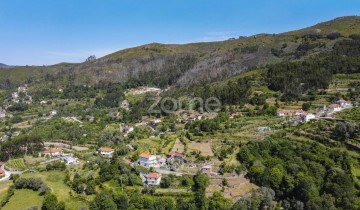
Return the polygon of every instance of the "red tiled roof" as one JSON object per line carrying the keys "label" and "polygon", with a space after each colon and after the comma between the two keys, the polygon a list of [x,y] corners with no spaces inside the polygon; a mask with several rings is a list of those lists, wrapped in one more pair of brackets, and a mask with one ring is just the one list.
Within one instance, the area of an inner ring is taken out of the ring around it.
{"label": "red tiled roof", "polygon": [[143,158],[150,158],[151,154],[147,153],[141,153],[139,156]]}
{"label": "red tiled roof", "polygon": [[182,157],[185,156],[183,154],[176,151],[172,151],[168,153],[168,156]]}
{"label": "red tiled roof", "polygon": [[341,106],[338,104],[332,104],[328,106],[331,108],[339,108]]}
{"label": "red tiled roof", "polygon": [[104,152],[110,152],[114,151],[114,149],[107,147],[103,147],[99,148],[99,151]]}
{"label": "red tiled roof", "polygon": [[0,169],[0,175],[4,175],[5,173],[5,171],[4,170]]}
{"label": "red tiled roof", "polygon": [[161,174],[153,172],[154,173],[150,173],[145,176],[148,178],[152,178],[156,179],[161,177]]}

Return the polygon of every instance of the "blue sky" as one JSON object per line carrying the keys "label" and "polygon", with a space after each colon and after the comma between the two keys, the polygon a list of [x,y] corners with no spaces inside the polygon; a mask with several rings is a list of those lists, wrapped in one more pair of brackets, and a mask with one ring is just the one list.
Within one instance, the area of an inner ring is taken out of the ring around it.
{"label": "blue sky", "polygon": [[354,0],[230,0],[113,0],[0,0],[0,62],[12,65],[34,65],[53,64],[61,62],[82,62],[90,55],[94,54],[98,57],[126,48],[153,42],[168,43],[182,43],[223,40],[242,35],[251,35],[259,33],[277,33],[306,27],[341,16],[354,15],[360,15],[360,0]]}

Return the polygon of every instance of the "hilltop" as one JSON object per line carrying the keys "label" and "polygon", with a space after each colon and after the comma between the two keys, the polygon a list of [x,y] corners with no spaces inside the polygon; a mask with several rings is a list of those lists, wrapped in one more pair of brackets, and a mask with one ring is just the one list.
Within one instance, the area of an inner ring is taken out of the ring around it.
{"label": "hilltop", "polygon": [[190,85],[221,81],[231,77],[257,68],[287,60],[298,60],[324,52],[331,51],[334,44],[337,40],[345,39],[352,34],[360,33],[360,17],[350,16],[336,19],[303,29],[279,34],[262,34],[246,37],[235,38],[226,41],[182,44],[166,44],[154,43],[119,51],[95,60],[77,64],[71,64],[63,63],[50,66],[30,67],[18,67],[10,69],[0,69],[0,87],[8,87],[9,83],[16,85],[22,84],[26,81],[44,81],[50,78],[60,86],[68,82],[68,78],[71,78],[71,82],[76,85],[87,84],[97,84],[101,82],[125,82],[131,80],[141,84],[150,84],[161,87],[171,86],[178,87],[186,87]]}

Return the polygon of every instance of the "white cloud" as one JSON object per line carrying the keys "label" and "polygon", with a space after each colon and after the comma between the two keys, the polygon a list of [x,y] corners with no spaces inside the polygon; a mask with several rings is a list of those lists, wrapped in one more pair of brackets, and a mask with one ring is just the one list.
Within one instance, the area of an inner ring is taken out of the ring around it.
{"label": "white cloud", "polygon": [[237,38],[239,33],[234,31],[213,31],[215,32],[210,32],[206,33],[204,37],[197,41],[206,42],[217,41],[221,41],[226,40],[232,38]]}

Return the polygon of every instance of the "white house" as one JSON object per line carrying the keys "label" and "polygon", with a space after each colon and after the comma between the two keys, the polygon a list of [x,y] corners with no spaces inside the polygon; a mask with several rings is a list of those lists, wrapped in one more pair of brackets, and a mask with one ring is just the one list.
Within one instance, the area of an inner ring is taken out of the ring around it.
{"label": "white house", "polygon": [[130,127],[132,126],[129,127],[125,127],[124,130],[125,133],[128,134],[134,131],[134,127]]}
{"label": "white house", "polygon": [[64,157],[63,159],[65,163],[69,165],[76,164],[78,163],[78,158],[73,158],[75,157],[67,156],[69,157]]}
{"label": "white house", "polygon": [[149,167],[157,167],[159,166],[157,162],[156,156],[154,155],[153,155],[146,153],[142,153],[141,155],[140,153],[139,160],[139,164],[140,166]]}
{"label": "white house", "polygon": [[162,175],[160,173],[152,172],[153,173],[144,174],[140,173],[141,178],[143,182],[143,183],[154,186],[160,185]]}
{"label": "white house", "polygon": [[341,99],[336,102],[338,104],[343,108],[348,108],[352,106],[352,103],[349,101],[343,100],[345,99]]}
{"label": "white house", "polygon": [[102,147],[98,149],[99,154],[104,156],[111,157],[114,152],[114,149],[106,147]]}
{"label": "white house", "polygon": [[63,155],[63,150],[59,148],[53,148],[46,150],[41,153],[46,156],[47,155],[51,157],[58,157]]}
{"label": "white house", "polygon": [[43,100],[41,101],[40,102],[41,105],[47,104],[47,101]]}
{"label": "white house", "polygon": [[311,120],[316,118],[316,116],[315,115],[311,113],[308,113],[304,115],[304,120],[305,122],[309,122]]}
{"label": "white house", "polygon": [[53,110],[50,112],[50,116],[53,116],[57,115],[57,111],[55,110]]}

